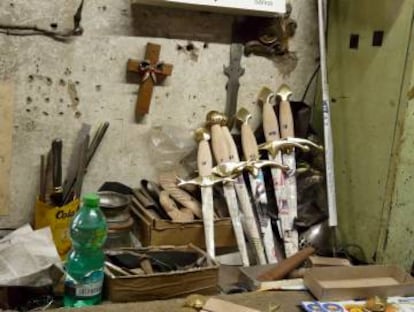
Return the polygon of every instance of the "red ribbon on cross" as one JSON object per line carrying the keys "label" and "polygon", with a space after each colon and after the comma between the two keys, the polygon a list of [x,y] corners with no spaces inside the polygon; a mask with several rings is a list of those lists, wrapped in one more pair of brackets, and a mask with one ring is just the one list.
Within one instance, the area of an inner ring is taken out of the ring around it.
{"label": "red ribbon on cross", "polygon": [[142,78],[142,81],[146,81],[150,76],[154,83],[157,83],[157,74],[158,74],[162,75],[163,73],[162,69],[163,69],[164,62],[159,62],[155,64],[151,64],[149,60],[145,60],[141,62],[140,62],[139,66],[138,71]]}

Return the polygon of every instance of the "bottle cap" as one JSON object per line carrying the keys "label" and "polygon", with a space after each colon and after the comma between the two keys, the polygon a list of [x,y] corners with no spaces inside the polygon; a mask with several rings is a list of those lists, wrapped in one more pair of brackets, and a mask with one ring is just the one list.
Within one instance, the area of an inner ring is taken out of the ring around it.
{"label": "bottle cap", "polygon": [[91,207],[98,207],[100,202],[100,199],[98,195],[94,193],[88,193],[83,196],[83,201],[84,205]]}

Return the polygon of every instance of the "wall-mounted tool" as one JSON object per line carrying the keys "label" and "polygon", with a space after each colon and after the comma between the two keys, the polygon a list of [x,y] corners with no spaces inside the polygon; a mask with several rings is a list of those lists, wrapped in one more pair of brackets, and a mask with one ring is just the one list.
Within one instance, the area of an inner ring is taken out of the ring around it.
{"label": "wall-mounted tool", "polygon": [[224,74],[228,77],[228,81],[226,87],[226,104],[225,113],[228,118],[233,118],[237,110],[238,93],[240,85],[239,78],[245,73],[245,69],[241,67],[241,61],[243,50],[243,44],[233,43],[230,46],[230,62],[229,66],[224,66]]}

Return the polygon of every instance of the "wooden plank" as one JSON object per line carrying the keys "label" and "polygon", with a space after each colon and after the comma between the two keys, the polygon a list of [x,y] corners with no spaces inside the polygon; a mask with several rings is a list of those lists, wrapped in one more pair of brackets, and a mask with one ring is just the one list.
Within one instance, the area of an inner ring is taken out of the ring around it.
{"label": "wooden plank", "polygon": [[0,215],[7,215],[10,203],[10,175],[11,167],[13,123],[13,103],[14,87],[12,82],[7,80],[0,83],[0,155]]}

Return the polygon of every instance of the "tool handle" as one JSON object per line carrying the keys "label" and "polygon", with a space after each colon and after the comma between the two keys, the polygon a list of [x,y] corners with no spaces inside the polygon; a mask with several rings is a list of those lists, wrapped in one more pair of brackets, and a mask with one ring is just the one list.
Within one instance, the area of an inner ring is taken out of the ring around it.
{"label": "tool handle", "polygon": [[294,137],[294,126],[293,117],[290,104],[289,101],[282,100],[280,103],[279,111],[279,115],[280,127],[281,138]]}
{"label": "tool handle", "polygon": [[242,147],[244,156],[247,161],[251,160],[255,160],[259,159],[258,148],[256,139],[251,128],[247,123],[243,123],[241,127],[241,133]]}
{"label": "tool handle", "polygon": [[279,124],[277,117],[274,111],[273,107],[269,102],[265,101],[263,105],[263,128],[266,142],[271,142],[280,139]]}
{"label": "tool handle", "polygon": [[311,255],[315,252],[315,248],[311,247],[306,247],[298,252],[292,256],[284,260],[279,263],[273,268],[259,275],[257,278],[260,281],[267,281],[278,280],[282,279],[298,267]]}
{"label": "tool handle", "polygon": [[53,182],[53,186],[54,188],[58,188],[62,186],[62,140],[60,139],[54,139],[52,143],[52,153],[53,161],[52,159],[53,167],[53,178],[52,176]]}
{"label": "tool handle", "polygon": [[219,124],[215,124],[211,126],[211,140],[213,153],[217,164],[221,164],[221,163],[229,161],[229,153],[227,148],[226,141],[224,137],[222,132],[221,127]]}
{"label": "tool handle", "polygon": [[211,174],[212,166],[212,157],[210,147],[208,141],[204,140],[203,140],[199,142],[198,146],[197,161],[197,165],[199,173],[200,176],[205,177],[210,175]]}

